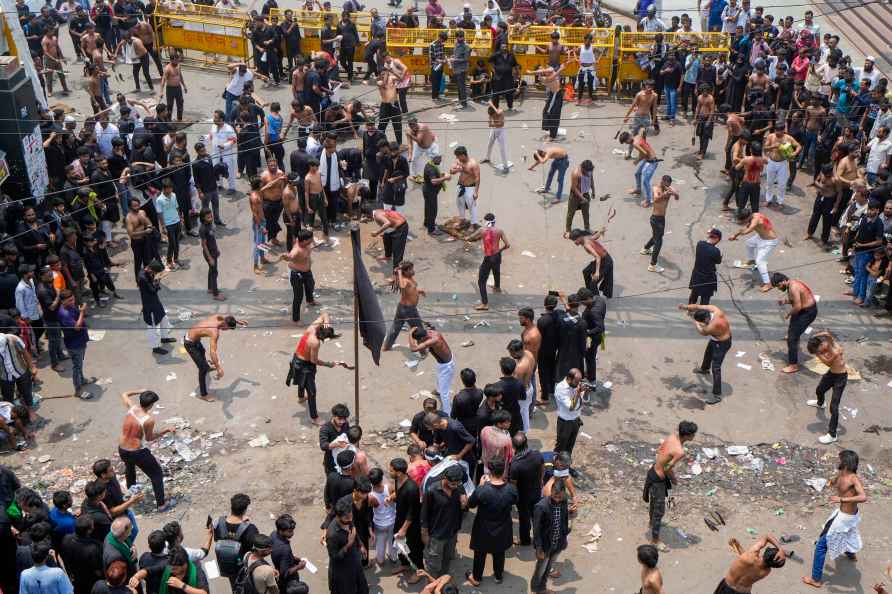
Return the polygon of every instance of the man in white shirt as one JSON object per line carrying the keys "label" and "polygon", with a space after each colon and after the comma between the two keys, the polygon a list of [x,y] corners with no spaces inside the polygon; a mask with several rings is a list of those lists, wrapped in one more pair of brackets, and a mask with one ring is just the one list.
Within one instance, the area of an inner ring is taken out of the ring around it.
{"label": "man in white shirt", "polygon": [[867,147],[869,151],[866,166],[866,177],[867,181],[871,186],[875,186],[879,169],[885,165],[889,160],[890,153],[892,153],[892,141],[889,137],[890,130],[887,126],[883,126],[878,129],[877,136],[868,142]]}
{"label": "man in white shirt", "polygon": [[555,386],[555,400],[557,408],[557,433],[554,451],[559,452],[564,451],[572,453],[581,424],[580,411],[582,403],[581,393],[584,389],[580,384],[582,377],[581,370],[572,367],[561,382]]}
{"label": "man in white shirt", "polygon": [[752,14],[750,6],[750,0],[742,0],[742,5],[737,18],[736,26],[742,27],[745,33],[749,33],[749,23],[752,18]]}
{"label": "man in white shirt", "polygon": [[99,118],[95,126],[95,134],[98,148],[101,154],[106,157],[110,157],[113,153],[112,140],[120,137],[120,135],[118,127],[110,123],[108,113],[99,114]]}
{"label": "man in white shirt", "polygon": [[323,143],[323,150],[320,155],[319,162],[320,180],[327,199],[328,220],[334,224],[337,219],[337,211],[342,184],[339,158],[337,152],[337,134],[330,132],[325,135]]}
{"label": "man in white shirt", "polygon": [[23,341],[17,335],[0,333],[0,392],[4,401],[12,402],[17,392],[20,403],[26,407],[31,421],[36,419],[33,409],[32,380],[38,371],[34,362]]}
{"label": "man in white shirt", "polygon": [[243,94],[245,83],[253,80],[254,76],[253,71],[247,67],[246,63],[235,63],[233,64],[228,64],[227,67],[232,75],[231,81],[227,84],[224,94],[225,103],[225,114],[230,114],[235,101]]}
{"label": "man in white shirt", "polygon": [[35,267],[30,264],[22,264],[18,271],[21,277],[14,293],[16,307],[23,319],[27,320],[31,325],[34,331],[35,344],[39,343],[40,338],[43,334],[44,328],[42,317],[35,287],[34,276]]}
{"label": "man in white shirt", "polygon": [[740,7],[737,6],[737,0],[730,0],[723,10],[721,15],[722,23],[722,32],[731,34],[735,33],[738,19],[742,11]]}
{"label": "man in white shirt", "polygon": [[237,136],[235,130],[224,121],[224,115],[222,111],[216,110],[213,117],[213,124],[207,139],[211,149],[214,165],[222,162],[226,165],[228,172],[228,189],[230,193],[235,192],[236,168]]}
{"label": "man in white shirt", "polygon": [[870,131],[869,139],[874,139],[878,134],[879,129],[884,126],[892,129],[892,108],[890,108],[890,102],[885,98],[880,102],[880,107],[873,125]]}
{"label": "man in white shirt", "polygon": [[870,80],[870,89],[875,89],[881,77],[881,73],[875,68],[875,58],[869,55],[865,59],[863,67],[855,69],[856,75],[856,80],[860,81],[865,79]]}
{"label": "man in white shirt", "polygon": [[656,15],[656,4],[651,4],[647,9],[647,14],[640,22],[644,32],[650,33],[657,32],[663,32],[667,29],[665,25]]}

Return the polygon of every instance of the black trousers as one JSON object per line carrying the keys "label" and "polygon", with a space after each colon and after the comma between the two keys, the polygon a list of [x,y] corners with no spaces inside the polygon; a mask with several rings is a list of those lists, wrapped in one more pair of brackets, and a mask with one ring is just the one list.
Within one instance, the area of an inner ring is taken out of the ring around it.
{"label": "black trousers", "polygon": [[184,104],[184,97],[181,85],[177,85],[178,86],[166,86],[165,90],[166,92],[166,103],[169,115],[173,116],[173,108],[175,104],[176,106],[177,113],[176,120],[182,120],[182,116]]}
{"label": "black trousers", "polygon": [[136,468],[142,470],[149,478],[152,484],[157,506],[162,506],[165,502],[165,498],[163,476],[163,472],[159,463],[148,448],[142,448],[138,450],[126,450],[119,447],[119,455],[125,466],[125,476],[126,484],[128,488],[136,483]]}
{"label": "black trousers", "polygon": [[409,554],[408,558],[400,553],[399,560],[403,566],[409,566],[410,561],[417,568],[423,568],[423,557],[424,545],[421,539],[421,532],[420,527],[410,526],[406,536],[406,543],[409,549]]}
{"label": "black trousers", "polygon": [[397,103],[381,103],[379,110],[379,122],[378,129],[385,132],[387,127],[388,123],[392,124],[397,143],[402,143],[403,136],[402,133],[402,113]]}
{"label": "black trousers", "polygon": [[563,102],[563,88],[555,92],[548,92],[542,114],[542,129],[548,132],[551,139],[556,138],[560,123],[561,113]]}
{"label": "black trousers", "polygon": [[[284,147],[282,143],[282,139],[272,141],[268,144],[266,146],[267,151],[275,157],[278,164],[283,164],[285,155]],[[285,165],[280,165],[281,168]]]}
{"label": "black trousers", "polygon": [[679,111],[683,114],[687,114],[688,110],[688,104],[690,99],[691,112],[696,111],[697,96],[696,89],[696,83],[683,82],[682,85],[681,95],[678,106]]}
{"label": "black trousers", "polygon": [[149,56],[146,54],[140,58],[140,62],[132,64],[132,73],[136,90],[140,92],[141,88],[139,80],[139,75],[141,69],[150,91],[151,90],[155,90],[149,74]]}
{"label": "black trousers", "polygon": [[166,226],[167,240],[168,238],[166,259],[169,264],[179,261],[179,245],[181,228],[179,222]]}
{"label": "black trousers", "polygon": [[13,402],[16,392],[21,403],[29,408],[33,407],[32,377],[29,371],[26,371],[21,377],[13,381],[0,381],[0,392],[4,401]]}
{"label": "black trousers", "polygon": [[[88,277],[91,291],[95,302],[99,301],[100,292],[104,289],[107,289],[116,294],[116,289],[109,273],[104,270],[93,273],[88,273]],[[35,328],[35,337],[38,337],[36,326]],[[32,320],[32,327],[34,327],[34,323]],[[39,341],[39,337],[35,339]]]}
{"label": "black trousers", "polygon": [[487,282],[491,272],[494,279],[494,287],[500,290],[500,276],[501,252],[488,256],[484,256],[478,271],[478,287],[480,294],[482,304],[488,304],[487,287]]}
{"label": "black trousers", "polygon": [[817,228],[819,221],[821,224],[821,240],[825,245],[829,242],[832,224],[832,212],[835,201],[835,196],[823,196],[819,195],[815,197],[813,208],[807,230],[808,235],[813,235]]}
{"label": "black trousers", "polygon": [[431,95],[434,100],[438,99],[440,95],[440,89],[442,84],[443,74],[442,67],[436,69],[432,69],[430,73],[431,89]]}
{"label": "black trousers", "polygon": [[754,182],[742,181],[737,191],[737,197],[736,201],[738,210],[742,210],[748,206],[753,213],[759,212],[760,182]]}
{"label": "black trousers", "polygon": [[542,348],[539,353],[537,364],[539,378],[541,390],[540,391],[540,399],[547,400],[554,395],[555,381],[555,375],[557,364],[557,353],[553,350],[549,350]]}
{"label": "black trousers", "polygon": [[402,262],[408,237],[408,223],[403,223],[391,232],[383,234],[382,240],[383,244],[385,257],[392,257],[392,265],[394,269]]}
{"label": "black trousers", "polygon": [[208,265],[207,282],[207,287],[211,294],[215,296],[219,294],[218,280],[219,272],[219,255],[214,258],[214,263],[212,264],[206,259]]}
{"label": "black trousers", "polygon": [[292,312],[292,320],[296,322],[300,320],[300,310],[305,295],[308,303],[314,303],[314,294],[315,283],[312,271],[301,272],[303,271],[290,270],[290,283],[293,291]]}
{"label": "black trousers", "polygon": [[722,383],[721,376],[721,365],[727,353],[730,349],[732,345],[732,340],[730,337],[726,340],[722,341],[709,340],[704,355],[703,361],[701,365],[701,370],[706,371],[711,370],[713,381],[713,395],[720,396]]}
{"label": "black trousers", "polygon": [[404,323],[408,323],[411,329],[423,326],[416,306],[398,304],[396,310],[393,322],[390,330],[387,335],[383,346],[388,349],[392,347],[396,339],[403,327]]}
{"label": "black trousers", "polygon": [[159,76],[163,76],[163,66],[160,57],[159,53],[153,43],[145,44],[148,54],[152,59],[159,73]]}
{"label": "black trousers", "polygon": [[332,223],[336,223],[341,197],[340,189],[336,190],[332,190],[328,188],[322,188],[326,196],[326,211],[327,219]]}
{"label": "black trousers", "polygon": [[206,377],[211,368],[206,359],[206,352],[201,341],[195,342],[184,339],[184,347],[190,357],[196,365],[198,369],[198,377],[200,393],[201,396],[208,396],[207,382]]}
{"label": "black trousers", "polygon": [[815,320],[817,316],[817,308],[814,304],[813,306],[802,310],[790,318],[787,336],[788,356],[788,363],[793,364],[798,364],[799,358],[799,341],[801,336],[805,331]]}
{"label": "black trousers", "polygon": [[329,234],[329,221],[327,208],[324,203],[325,201],[323,192],[316,194],[311,194],[308,198],[308,206],[314,211],[307,213],[305,223],[311,230],[314,225],[316,215],[318,212],[324,234],[327,238]]}
{"label": "black trousers", "polygon": [[281,201],[274,202],[264,201],[262,205],[269,240],[276,238],[281,228],[279,223],[279,219],[283,210],[283,206]]}
{"label": "black trousers", "polygon": [[582,423],[580,419],[566,420],[558,417],[556,430],[557,429],[555,446],[554,451],[559,452],[565,451],[571,453],[574,448],[580,427]]}
{"label": "black trousers", "polygon": [[352,83],[354,78],[354,56],[355,48],[351,47],[343,47],[342,45],[339,55],[339,63],[346,73],[348,81]]}
{"label": "black trousers", "polygon": [[467,79],[467,71],[462,72],[453,72],[452,79],[456,83],[459,103],[463,107],[467,107],[468,92]]}
{"label": "black trousers", "polygon": [[493,561],[494,577],[498,580],[503,579],[505,562],[505,551],[488,553],[484,551],[477,551],[475,550],[473,554],[473,568],[472,573],[475,580],[479,582],[483,577],[483,573],[487,554],[491,554]]}
{"label": "black trousers", "polygon": [[513,109],[514,97],[516,84],[512,76],[507,76],[501,79],[493,79],[492,86],[492,103],[498,108],[500,104],[500,99],[504,98],[507,103],[508,109]]}
{"label": "black trousers", "polygon": [[597,281],[593,277],[595,270],[595,262],[593,261],[583,269],[582,274],[585,286],[596,295],[602,294],[607,298],[612,298],[613,292],[613,264],[612,257],[608,254],[601,260],[600,277]]}
{"label": "black trousers", "polygon": [[[728,171],[731,184],[723,199],[723,207],[727,207],[733,197],[739,205],[739,191],[743,173],[733,168],[729,165],[726,169]],[[727,155],[730,163],[730,151]]]}
{"label": "black trousers", "polygon": [[533,500],[522,495],[517,500],[518,520],[518,540],[521,546],[528,546],[533,543],[531,537],[532,523],[532,511],[538,499]]}
{"label": "black trousers", "polygon": [[652,235],[643,248],[652,250],[651,257],[651,264],[656,266],[662,246],[666,222],[665,216],[652,215],[650,218],[650,224],[652,231]]}
{"label": "black trousers", "polygon": [[701,305],[709,305],[713,291],[711,288],[692,288],[690,294],[688,303],[691,304],[698,303]]}
{"label": "black trousers", "polygon": [[662,520],[665,514],[666,506],[666,501],[668,494],[664,480],[651,483],[649,490],[649,522],[653,539],[659,539],[661,528]]}
{"label": "black trousers", "polygon": [[436,227],[436,219],[438,211],[438,198],[439,192],[435,192],[431,193],[423,192],[424,204],[424,220],[423,225],[429,232],[433,232]]}
{"label": "black trousers", "polygon": [[835,373],[828,371],[822,377],[816,389],[816,393],[818,404],[823,406],[827,390],[832,388],[832,392],[830,404],[830,419],[828,428],[828,432],[831,436],[836,437],[838,428],[839,407],[843,393],[847,383],[847,372]]}
{"label": "black trousers", "polygon": [[596,371],[596,366],[597,352],[600,345],[601,338],[601,334],[595,334],[587,338],[588,344],[584,353],[585,369],[585,376],[588,381],[595,382],[597,374]]}
{"label": "black trousers", "polygon": [[135,276],[138,281],[138,274],[151,260],[147,253],[147,250],[150,239],[144,238],[130,241],[134,259],[134,270]]}

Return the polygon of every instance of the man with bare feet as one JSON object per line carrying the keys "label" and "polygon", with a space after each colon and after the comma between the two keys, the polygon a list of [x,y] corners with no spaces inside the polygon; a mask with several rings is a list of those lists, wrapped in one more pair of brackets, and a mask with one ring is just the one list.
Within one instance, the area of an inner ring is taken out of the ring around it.
{"label": "man with bare feet", "polygon": [[858,454],[851,450],[844,450],[839,453],[838,475],[830,480],[830,486],[836,489],[836,494],[830,497],[831,504],[839,504],[839,509],[832,512],[828,519],[816,544],[811,576],[806,576],[801,579],[805,584],[817,588],[822,587],[823,568],[826,558],[836,559],[844,553],[850,561],[856,561],[856,553],[862,549],[862,542],[858,528],[861,520],[858,504],[867,502],[867,495],[857,473],[859,462]]}
{"label": "man with bare feet", "polygon": [[402,262],[409,233],[408,221],[403,214],[395,210],[387,209],[374,209],[372,213],[372,219],[379,225],[379,229],[373,232],[370,236],[375,237],[382,236],[384,249],[383,261],[392,258],[392,265],[395,270]]}
{"label": "man with bare feet", "polygon": [[725,145],[725,157],[724,168],[721,172],[730,176],[732,171],[732,149],[739,139],[744,129],[744,120],[738,113],[731,111],[731,105],[724,104],[719,107],[719,112],[725,116],[725,121],[727,133],[727,137]]}
{"label": "man with bare feet", "polygon": [[261,246],[266,245],[267,234],[267,230],[263,206],[263,201],[259,191],[262,183],[259,178],[254,178],[250,181],[251,187],[251,191],[249,194],[249,204],[252,215],[253,270],[255,274],[262,274],[265,261],[264,252]]}
{"label": "man with bare feet", "polygon": [[643,497],[645,502],[649,504],[649,525],[651,533],[651,543],[661,550],[668,550],[666,546],[660,542],[660,534],[661,524],[665,511],[668,492],[676,480],[674,470],[674,466],[684,458],[686,454],[684,444],[691,441],[695,438],[698,428],[695,423],[688,421],[679,422],[677,433],[669,436],[663,440],[657,450],[655,463],[648,470],[644,487]]}
{"label": "man with bare feet", "polygon": [[398,95],[396,86],[398,79],[394,73],[386,69],[380,76],[377,82],[381,100],[379,108],[378,129],[385,133],[389,122],[393,126],[396,142],[402,143],[402,112],[398,100]]}
{"label": "man with bare feet", "polygon": [[466,211],[470,211],[470,223],[476,229],[479,223],[477,211],[477,204],[479,196],[481,180],[479,163],[474,159],[469,157],[466,147],[459,145],[454,150],[456,161],[450,169],[450,174],[459,174],[456,201],[459,217],[465,221]]}
{"label": "man with bare feet", "polygon": [[532,171],[539,165],[551,160],[551,163],[545,185],[536,190],[537,193],[546,193],[550,192],[551,182],[556,172],[557,174],[557,190],[552,204],[556,204],[560,202],[563,193],[565,176],[566,172],[569,167],[569,157],[566,150],[557,146],[549,146],[543,149],[537,149],[533,154],[533,163],[529,166],[528,170]]}
{"label": "man with bare feet", "polygon": [[[652,126],[659,132],[659,127],[656,112],[657,95],[654,89],[654,81],[649,79],[644,82],[644,89],[638,92],[624,118],[623,123],[628,123],[630,117],[634,111],[634,116],[630,128],[632,136],[637,136],[640,131],[647,132],[648,128]],[[631,156],[631,147],[629,151],[629,156]]]}
{"label": "man with bare feet", "polygon": [[[165,501],[163,470],[147,445],[168,434],[175,432],[175,428],[166,428],[159,431],[155,430],[155,420],[150,411],[159,398],[156,392],[146,390],[136,390],[122,393],[121,399],[127,411],[125,415],[119,440],[119,455],[125,466],[126,483],[129,488],[136,483],[136,468],[142,470],[151,481],[158,511],[163,512],[175,505],[175,501]],[[138,493],[135,497],[137,502],[144,497],[144,493]],[[138,397],[138,401],[134,402],[133,397]]]}
{"label": "man with bare feet", "polygon": [[287,181],[287,174],[278,168],[278,164],[275,158],[267,158],[267,170],[261,174],[261,187],[258,191],[263,202],[263,212],[266,223],[268,241],[273,245],[280,245],[281,243],[277,236],[280,229],[279,220],[283,209],[282,200],[283,191]]}
{"label": "man with bare feet", "polygon": [[321,222],[324,239],[327,245],[330,241],[329,234],[328,203],[321,179],[320,164],[318,160],[311,158],[308,162],[308,171],[304,178],[304,194],[306,199],[307,211],[307,217],[304,222],[308,229],[312,229],[315,221],[315,213],[318,212]]}
{"label": "man with bare feet", "polygon": [[501,253],[511,247],[507,237],[503,231],[496,227],[496,220],[493,213],[488,213],[484,216],[485,226],[478,229],[469,236],[466,241],[471,242],[482,239],[484,257],[479,269],[478,278],[478,287],[481,297],[481,303],[474,307],[477,311],[488,311],[487,283],[491,272],[494,279],[494,292],[501,293],[500,280]]}
{"label": "man with bare feet", "polygon": [[711,85],[705,83],[701,86],[695,111],[695,120],[696,124],[695,133],[697,138],[699,138],[699,150],[697,156],[697,160],[702,160],[706,157],[706,152],[709,142],[712,138],[714,125],[714,119],[716,108]]}
{"label": "man with bare feet", "polygon": [[[247,326],[247,321],[239,320],[232,316],[213,315],[200,320],[188,330],[183,339],[184,347],[198,369],[199,391],[198,398],[210,402],[216,401],[214,397],[208,395],[207,381],[206,377],[212,368],[216,370],[215,379],[221,379],[224,373],[218,352],[218,342],[222,331],[234,329],[239,326]],[[206,352],[202,342],[202,338],[208,338],[210,343],[210,365],[206,357]]]}
{"label": "man with bare feet", "polygon": [[408,122],[408,128],[407,135],[410,142],[411,153],[410,170],[413,181],[420,184],[423,180],[419,170],[423,168],[427,161],[435,154],[439,154],[439,149],[436,142],[437,136],[426,123],[419,123],[417,117],[411,117]]}
{"label": "man with bare feet", "polygon": [[177,115],[177,121],[182,121],[182,117],[184,104],[184,96],[188,91],[185,83],[180,64],[181,56],[174,50],[171,55],[171,62],[164,68],[160,85],[159,102],[166,96],[166,103],[169,114],[173,114],[174,105],[176,105]]}
{"label": "man with bare feet", "polygon": [[536,360],[534,354],[524,348],[523,342],[518,339],[512,339],[507,346],[509,356],[516,361],[516,365],[513,376],[520,381],[523,386],[524,399],[518,401],[520,408],[520,413],[522,421],[522,429],[525,433],[530,431],[530,411],[535,397],[534,382],[534,373],[536,365]]}
{"label": "man with bare feet", "polygon": [[[539,353],[542,343],[542,335],[536,323],[533,308],[525,307],[518,310],[518,319],[522,328],[521,335],[524,350],[532,354],[534,362],[533,371],[531,375],[531,385],[533,394],[535,397],[537,393],[535,377],[539,359]],[[535,403],[539,404],[538,399]]]}
{"label": "man with bare feet", "polygon": [[641,587],[638,594],[665,594],[661,572],[657,567],[659,556],[659,552],[656,546],[648,544],[638,546],[637,551],[637,556],[641,569]]}
{"label": "man with bare feet", "polygon": [[419,289],[415,277],[414,264],[410,261],[404,261],[395,269],[396,283],[400,291],[400,298],[392,326],[386,337],[382,350],[387,351],[391,350],[396,339],[403,327],[404,323],[408,323],[413,329],[423,327],[417,308],[419,297],[427,295],[423,289]]}
{"label": "man with bare feet", "polygon": [[593,259],[582,271],[583,280],[586,287],[596,295],[602,294],[607,298],[612,298],[613,290],[613,261],[606,249],[598,240],[603,236],[604,230],[589,231],[575,229],[570,232],[568,239],[584,249]]}
{"label": "man with bare feet", "polygon": [[768,272],[768,257],[778,245],[778,238],[771,222],[765,215],[751,212],[748,208],[744,208],[737,215],[738,223],[746,225],[744,229],[737,231],[729,237],[729,241],[735,241],[739,237],[751,233],[755,233],[746,243],[748,259],[740,267],[750,267],[754,266],[758,269],[762,281],[761,292],[766,292],[772,289]]}
{"label": "man with bare feet", "polygon": [[843,348],[832,334],[828,331],[821,331],[810,338],[807,344],[807,349],[809,353],[817,357],[819,361],[828,367],[828,371],[823,375],[816,389],[816,399],[808,400],[805,404],[818,408],[823,409],[825,405],[824,401],[827,390],[832,388],[832,394],[830,404],[830,419],[827,433],[819,438],[820,443],[828,445],[837,441],[837,433],[840,402],[848,379],[848,373],[844,357]]}
{"label": "man with bare feet", "polygon": [[643,255],[651,255],[651,261],[647,271],[661,273],[666,269],[657,264],[662,245],[666,224],[666,212],[670,199],[674,197],[676,201],[680,198],[677,190],[671,186],[672,180],[671,176],[665,174],[658,185],[654,187],[653,210],[650,220],[652,235],[640,252]]}
{"label": "man with bare feet", "polygon": [[775,206],[782,207],[787,189],[787,184],[790,174],[790,161],[798,158],[802,147],[794,137],[786,133],[786,126],[784,120],[775,122],[774,131],[770,134],[766,135],[763,149],[768,159],[766,171],[766,186],[765,193],[767,207]]}
{"label": "man with bare feet", "polygon": [[292,312],[292,320],[295,324],[300,322],[300,309],[305,295],[309,306],[317,306],[314,296],[315,280],[311,269],[312,263],[312,250],[315,248],[312,231],[304,229],[298,232],[297,239],[289,252],[281,255],[281,259],[288,261],[290,283],[293,291]]}
{"label": "man with bare feet", "polygon": [[644,199],[641,203],[642,207],[649,208],[653,200],[651,180],[655,173],[660,160],[656,157],[656,152],[646,139],[646,132],[634,136],[628,132],[623,132],[619,137],[619,143],[629,145],[629,159],[633,149],[637,151],[635,177],[636,187],[628,191],[629,195],[641,196],[643,189]]}
{"label": "man with bare feet", "polygon": [[752,590],[752,586],[769,575],[772,569],[784,567],[786,555],[782,548],[780,542],[773,536],[769,534],[761,536],[749,549],[744,550],[736,538],[731,538],[728,543],[738,556],[732,563],[726,575],[716,588],[714,594],[749,594]]}
{"label": "man with bare feet", "polygon": [[732,339],[730,323],[722,310],[714,305],[680,304],[677,308],[689,312],[698,332],[709,339],[701,366],[693,369],[695,373],[706,375],[711,371],[713,382],[712,396],[706,398],[705,403],[710,404],[716,404],[721,402],[721,366],[726,355],[732,345]]}
{"label": "man with bare feet", "polygon": [[790,304],[792,306],[790,311],[784,314],[785,318],[790,320],[787,334],[788,356],[788,365],[782,369],[782,373],[793,373],[799,371],[800,367],[798,363],[799,353],[799,339],[804,332],[815,320],[817,316],[817,309],[816,300],[809,286],[799,279],[790,279],[784,274],[776,272],[771,275],[771,282],[772,286],[787,294],[784,298],[778,300],[778,305]]}
{"label": "man with bare feet", "polygon": [[[740,138],[734,148],[734,179],[737,185],[736,194],[737,213],[747,208],[747,202],[752,213],[759,213],[760,192],[762,173],[769,161],[763,155],[762,145],[757,141],[750,142],[744,138]],[[748,149],[750,155],[745,155]]]}
{"label": "man with bare feet", "polygon": [[286,381],[286,385],[295,384],[298,388],[298,402],[307,401],[309,417],[314,425],[321,426],[325,423],[319,419],[316,403],[317,390],[316,385],[316,372],[317,366],[333,368],[339,366],[349,370],[354,368],[343,361],[324,361],[319,358],[319,352],[322,344],[325,340],[338,338],[332,326],[327,312],[322,312],[320,316],[312,322],[300,339],[294,353]]}
{"label": "man with bare feet", "polygon": [[41,41],[41,45],[43,52],[44,67],[46,74],[45,78],[47,90],[47,96],[53,96],[53,80],[54,74],[58,74],[59,79],[62,86],[62,95],[68,95],[70,91],[67,85],[64,69],[64,57],[60,48],[58,38],[58,31],[57,27],[52,26],[48,28]]}
{"label": "man with bare feet", "polygon": [[428,352],[432,354],[437,363],[436,367],[437,379],[437,389],[441,404],[440,408],[446,415],[450,415],[452,406],[451,391],[451,386],[455,373],[455,361],[451,350],[442,333],[432,329],[426,329],[420,326],[411,331],[409,339],[410,351],[424,354]]}
{"label": "man with bare feet", "polygon": [[557,138],[560,123],[561,113],[563,105],[564,93],[561,83],[561,74],[569,62],[564,62],[556,67],[549,65],[544,68],[526,72],[530,75],[539,76],[539,80],[546,89],[546,99],[543,108],[541,129],[548,132],[548,138],[553,141]]}

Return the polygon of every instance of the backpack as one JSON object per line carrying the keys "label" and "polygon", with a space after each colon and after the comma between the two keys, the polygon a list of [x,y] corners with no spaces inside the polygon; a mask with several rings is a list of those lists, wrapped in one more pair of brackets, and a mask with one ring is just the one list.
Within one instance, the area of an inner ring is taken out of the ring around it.
{"label": "backpack", "polygon": [[259,566],[268,564],[263,560],[257,560],[249,565],[243,565],[239,571],[236,578],[235,587],[232,594],[258,594],[253,581],[253,571]]}
{"label": "backpack", "polygon": [[238,577],[242,562],[240,558],[241,544],[240,539],[250,525],[247,521],[239,525],[235,532],[231,532],[227,527],[226,518],[222,516],[214,523],[214,550],[221,575],[227,577]]}

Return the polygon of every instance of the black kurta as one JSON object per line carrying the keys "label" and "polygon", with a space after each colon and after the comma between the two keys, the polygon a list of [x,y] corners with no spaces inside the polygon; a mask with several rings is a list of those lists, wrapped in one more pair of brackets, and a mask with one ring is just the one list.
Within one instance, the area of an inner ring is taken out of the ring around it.
{"label": "black kurta", "polygon": [[330,523],[327,532],[327,549],[329,557],[328,581],[330,594],[368,594],[369,588],[361,563],[361,555],[359,547],[359,538],[355,539],[352,545],[345,551],[343,550],[347,543],[349,527],[344,529],[335,517]]}
{"label": "black kurta", "polygon": [[475,490],[469,498],[468,504],[470,508],[478,508],[475,517],[471,533],[470,548],[475,551],[489,553],[500,553],[510,548],[513,542],[512,507],[518,502],[518,493],[516,488],[508,483],[497,485],[487,482]]}
{"label": "black kurta", "polygon": [[583,371],[584,365],[584,356],[586,336],[586,323],[578,313],[574,315],[566,311],[559,321],[559,335],[558,358],[555,379],[560,382],[573,367]]}

